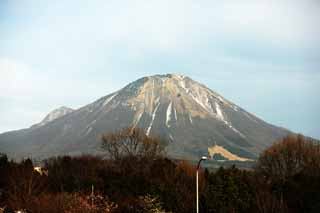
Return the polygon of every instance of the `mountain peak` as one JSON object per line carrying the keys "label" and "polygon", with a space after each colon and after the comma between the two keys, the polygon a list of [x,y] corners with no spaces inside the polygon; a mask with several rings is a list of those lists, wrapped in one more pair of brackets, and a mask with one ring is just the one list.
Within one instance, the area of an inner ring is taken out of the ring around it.
{"label": "mountain peak", "polygon": [[150,114],[154,111],[158,103],[164,103],[168,105],[171,103],[178,112],[195,116],[205,117],[209,115],[213,115],[217,116],[219,112],[217,104],[222,104],[227,105],[233,109],[237,110],[237,106],[226,100],[220,95],[199,83],[186,76],[179,74],[167,74],[165,75],[155,75],[139,79],[130,84],[123,89],[119,91],[119,94],[127,93],[127,103],[137,106],[138,105],[144,108],[144,110]]}
{"label": "mountain peak", "polygon": [[153,78],[170,78],[179,79],[183,79],[187,76],[181,75],[183,74],[173,73],[170,73],[166,74],[161,74],[150,76],[148,77]]}
{"label": "mountain peak", "polygon": [[42,126],[59,118],[74,111],[74,109],[65,106],[61,106],[61,107],[55,109],[48,113],[45,117],[40,123],[33,125],[33,127],[37,127]]}
{"label": "mountain peak", "polygon": [[187,122],[192,123],[195,118],[207,119],[209,118],[214,119],[244,139],[245,135],[233,126],[231,121],[228,115],[229,111],[236,112],[241,110],[238,106],[228,101],[218,94],[205,86],[183,75],[177,74],[167,74],[165,75],[155,75],[146,77],[136,80],[117,92],[105,97],[101,102],[105,111],[109,111],[121,106],[130,107],[135,116],[131,126],[136,126],[140,121],[141,117],[145,114],[152,118],[148,128],[145,130],[148,135],[153,124],[153,119],[160,115],[160,111],[165,114],[166,126],[170,129],[170,123],[174,122],[177,123],[181,114]]}

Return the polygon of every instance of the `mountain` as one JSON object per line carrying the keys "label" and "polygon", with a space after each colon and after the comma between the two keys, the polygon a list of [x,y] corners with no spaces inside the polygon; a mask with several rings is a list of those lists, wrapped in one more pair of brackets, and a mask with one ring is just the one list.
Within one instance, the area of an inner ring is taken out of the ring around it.
{"label": "mountain", "polygon": [[213,155],[219,155],[226,159],[243,161],[257,158],[258,154],[275,141],[290,133],[288,130],[267,123],[221,96],[205,86],[185,76],[173,74],[145,77],[133,82],[116,92],[101,98],[94,102],[76,110],[61,108],[51,113],[41,122],[31,128],[0,134],[0,146],[1,150],[16,158],[29,156],[42,158],[46,158],[53,155],[91,153],[96,154],[100,153],[101,134],[115,131],[128,126],[143,128],[147,135],[157,135],[168,142],[167,151],[171,157],[195,160],[200,156],[208,154]]}

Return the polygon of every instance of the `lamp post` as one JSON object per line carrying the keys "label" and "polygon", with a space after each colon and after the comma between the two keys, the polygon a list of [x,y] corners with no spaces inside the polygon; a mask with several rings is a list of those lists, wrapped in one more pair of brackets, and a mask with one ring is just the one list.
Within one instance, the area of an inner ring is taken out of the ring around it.
{"label": "lamp post", "polygon": [[199,170],[201,161],[207,160],[207,157],[206,156],[202,156],[198,163],[196,173],[196,212],[199,213],[199,193],[198,189],[199,185],[198,187]]}

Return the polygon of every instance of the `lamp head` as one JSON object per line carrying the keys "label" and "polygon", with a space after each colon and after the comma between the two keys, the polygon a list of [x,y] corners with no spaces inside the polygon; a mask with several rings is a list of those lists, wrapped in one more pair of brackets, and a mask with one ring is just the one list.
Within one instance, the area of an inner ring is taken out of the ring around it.
{"label": "lamp head", "polygon": [[202,160],[207,160],[207,157],[206,156],[202,156],[201,159]]}
{"label": "lamp head", "polygon": [[207,160],[207,157],[206,156],[202,156],[198,163],[197,168],[197,172],[200,166],[201,161]]}

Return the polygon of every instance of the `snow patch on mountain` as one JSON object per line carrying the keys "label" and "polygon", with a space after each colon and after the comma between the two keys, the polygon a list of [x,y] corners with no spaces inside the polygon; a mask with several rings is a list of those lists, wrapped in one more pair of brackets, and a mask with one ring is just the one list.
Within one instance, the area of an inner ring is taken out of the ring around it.
{"label": "snow patch on mountain", "polygon": [[104,101],[103,106],[105,106],[119,93],[116,93],[114,94],[108,98]]}
{"label": "snow patch on mountain", "polygon": [[139,111],[141,112],[136,113],[133,121],[132,127],[135,128],[138,124],[144,112],[143,111]]}
{"label": "snow patch on mountain", "polygon": [[218,118],[224,121],[225,121],[224,118],[223,114],[220,107],[218,103],[215,103],[217,115]]}
{"label": "snow patch on mountain", "polygon": [[89,127],[86,132],[85,135],[87,135],[92,131],[92,127]]}
{"label": "snow patch on mountain", "polygon": [[224,117],[221,109],[219,104],[216,101],[215,106],[216,106],[217,118],[219,119],[223,122],[231,129],[235,132],[239,134],[240,136],[244,138],[246,136],[243,134],[238,130],[232,126],[230,122],[227,121]]}
{"label": "snow patch on mountain", "polygon": [[96,120],[93,120],[93,121],[89,123],[86,127],[86,129],[90,127],[92,127],[92,125],[96,123]]}
{"label": "snow patch on mountain", "polygon": [[189,113],[189,120],[192,125],[193,123],[193,121],[191,115]]}
{"label": "snow patch on mountain", "polygon": [[160,106],[160,104],[159,102],[154,110],[153,115],[152,113],[152,118],[149,126],[146,132],[146,135],[149,136],[153,123],[155,118],[156,114],[157,111],[159,106]]}
{"label": "snow patch on mountain", "polygon": [[196,96],[195,97],[192,93],[190,94],[191,96],[194,100],[195,101],[206,110],[208,110],[204,103]]}
{"label": "snow patch on mountain", "polygon": [[174,110],[175,120],[178,121],[177,112],[176,108],[174,108]]}
{"label": "snow patch on mountain", "polygon": [[223,98],[221,96],[217,95],[216,98],[221,101],[221,102],[234,110],[234,111],[238,111],[239,109],[237,106],[227,101]]}
{"label": "snow patch on mountain", "polygon": [[235,132],[239,134],[242,138],[245,138],[246,136],[238,130],[231,125],[231,124],[227,122],[226,125],[230,128]]}
{"label": "snow patch on mountain", "polygon": [[155,99],[154,98],[154,94],[155,82],[153,78],[152,83],[152,90],[151,88],[152,93],[151,100]]}
{"label": "snow patch on mountain", "polygon": [[169,127],[170,127],[169,123],[171,119],[172,106],[172,102],[170,102],[167,109],[166,114],[166,126]]}
{"label": "snow patch on mountain", "polygon": [[174,141],[174,140],[173,136],[169,133],[169,138],[172,140],[170,141]]}
{"label": "snow patch on mountain", "polygon": [[252,117],[252,116],[245,112],[242,113],[251,120],[256,123],[258,123],[258,121]]}
{"label": "snow patch on mountain", "polygon": [[190,90],[186,87],[185,81],[180,81],[179,83],[181,87],[185,90],[186,94],[189,94]]}

